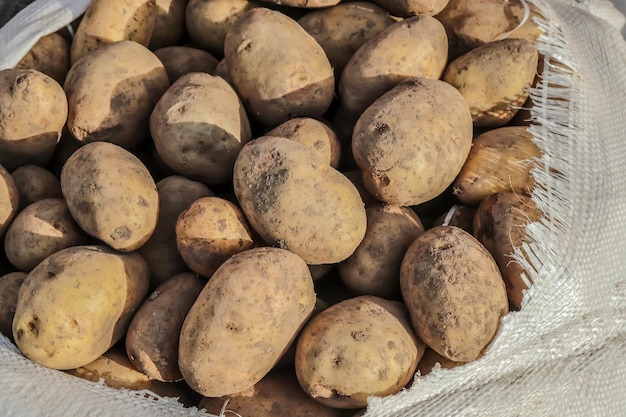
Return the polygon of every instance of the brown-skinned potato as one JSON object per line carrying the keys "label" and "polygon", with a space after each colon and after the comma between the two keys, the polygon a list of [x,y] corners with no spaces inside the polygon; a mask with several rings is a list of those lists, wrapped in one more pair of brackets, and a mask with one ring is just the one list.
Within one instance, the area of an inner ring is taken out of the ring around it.
{"label": "brown-skinned potato", "polygon": [[0,333],[7,337],[13,341],[12,324],[17,304],[19,290],[27,274],[24,272],[11,272],[0,277]]}
{"label": "brown-skinned potato", "polygon": [[15,216],[16,216],[19,209],[19,192],[13,179],[9,172],[0,164],[0,237],[4,236],[6,231]]}
{"label": "brown-skinned potato", "polygon": [[59,178],[46,169],[36,165],[29,164],[23,165],[14,170],[11,174],[19,193],[20,209],[22,209],[34,202],[48,198],[62,198],[62,194],[60,185]]}

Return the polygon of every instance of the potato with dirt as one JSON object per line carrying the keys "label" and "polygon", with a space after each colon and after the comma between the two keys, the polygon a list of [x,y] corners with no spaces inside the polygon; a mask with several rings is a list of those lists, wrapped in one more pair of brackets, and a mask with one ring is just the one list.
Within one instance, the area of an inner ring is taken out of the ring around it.
{"label": "potato with dirt", "polygon": [[48,198],[62,198],[62,195],[59,178],[45,168],[35,165],[29,164],[21,166],[14,170],[11,174],[19,193],[20,209],[22,209],[34,202]]}
{"label": "potato with dirt", "polygon": [[19,193],[15,183],[10,173],[0,164],[0,238],[3,237],[7,229],[18,212],[20,203],[19,198]]}
{"label": "potato with dirt", "polygon": [[375,3],[388,10],[395,16],[406,17],[410,17],[416,15],[423,15],[434,16],[441,12],[448,4],[449,0],[374,0]]}
{"label": "potato with dirt", "polygon": [[65,78],[70,67],[70,45],[66,39],[61,35],[57,33],[53,33],[41,37],[15,67],[22,69],[33,69],[43,73],[54,79],[59,85],[63,85]]}
{"label": "potato with dirt", "polygon": [[27,274],[24,272],[13,272],[0,276],[0,333],[1,333],[13,342],[12,324],[14,317],[17,304],[19,290]]}
{"label": "potato with dirt", "polygon": [[181,45],[185,39],[186,35],[185,17],[188,0],[156,0],[156,15],[153,29],[148,46],[150,50],[155,50],[169,46]]}
{"label": "potato with dirt", "polygon": [[175,45],[169,46],[154,50],[154,54],[161,60],[167,72],[170,83],[173,83],[184,75],[194,72],[200,72],[213,74],[219,60],[208,52],[197,48]]}

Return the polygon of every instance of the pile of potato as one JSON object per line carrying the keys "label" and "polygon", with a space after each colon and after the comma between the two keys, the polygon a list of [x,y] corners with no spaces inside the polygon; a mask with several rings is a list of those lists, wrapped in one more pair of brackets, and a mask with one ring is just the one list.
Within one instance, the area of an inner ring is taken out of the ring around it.
{"label": "pile of potato", "polygon": [[538,76],[539,55],[533,44],[540,32],[531,18],[538,13],[522,0],[303,1],[191,0],[93,0],[70,38],[65,30],[42,38],[16,68],[0,71],[0,234],[4,249],[0,259],[0,329],[33,362],[118,388],[149,389],[218,414],[224,405],[241,415],[353,416],[367,406],[367,397],[396,394],[436,366],[451,367],[479,359],[496,335],[502,316],[521,308],[522,294],[531,283],[510,255],[527,238],[524,227],[542,216],[529,196],[534,184],[530,171],[541,155],[528,132],[528,90]]}

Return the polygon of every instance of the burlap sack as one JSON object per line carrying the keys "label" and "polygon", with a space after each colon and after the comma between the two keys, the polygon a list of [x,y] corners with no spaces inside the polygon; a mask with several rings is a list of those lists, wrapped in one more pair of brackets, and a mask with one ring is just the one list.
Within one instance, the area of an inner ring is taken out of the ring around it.
{"label": "burlap sack", "polygon": [[[475,362],[449,370],[437,370],[425,377],[417,378],[412,388],[389,398],[371,398],[366,417],[403,416],[557,417],[626,416],[626,44],[619,31],[625,19],[606,1],[581,0],[561,1],[533,0],[545,18],[539,22],[545,32],[536,45],[547,60],[542,82],[531,93],[536,104],[531,115],[538,124],[532,127],[534,139],[543,152],[542,164],[534,173],[538,186],[532,197],[545,214],[544,220],[528,227],[532,242],[519,249],[518,256],[534,284],[526,296],[522,311],[508,315],[487,354]],[[0,337],[0,414],[4,416],[193,416],[206,415],[195,409],[184,409],[171,401],[158,399],[148,393],[114,390],[38,366],[23,358],[6,338]],[[11,35],[0,32],[0,67],[12,62],[16,47],[7,43]],[[48,1],[49,5],[63,7],[62,1]],[[55,31],[68,21],[57,23]]]}

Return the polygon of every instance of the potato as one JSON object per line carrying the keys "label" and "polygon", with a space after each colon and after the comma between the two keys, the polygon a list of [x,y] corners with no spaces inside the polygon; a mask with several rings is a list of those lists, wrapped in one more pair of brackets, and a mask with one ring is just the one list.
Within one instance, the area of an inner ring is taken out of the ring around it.
{"label": "potato", "polygon": [[542,213],[530,197],[509,192],[502,192],[487,197],[478,207],[474,220],[474,235],[487,249],[491,253],[499,267],[507,289],[508,298],[512,309],[519,310],[522,306],[523,293],[530,285],[530,279],[520,264],[513,259],[514,250],[527,241],[526,226],[541,219]]}
{"label": "potato", "polygon": [[362,173],[366,189],[376,198],[389,204],[408,206],[421,204],[439,195],[452,183],[462,167],[470,151],[473,133],[470,109],[458,91],[443,81],[419,78],[401,83],[375,101],[359,118],[355,126],[352,139],[352,146],[354,157]]}
{"label": "potato", "polygon": [[394,22],[392,18],[387,11],[370,2],[356,1],[357,2],[342,3],[323,9],[311,11],[297,21],[317,41],[324,50],[332,67],[337,75],[341,74],[350,57],[367,41],[377,35]]}
{"label": "potato", "polygon": [[179,45],[183,42],[186,34],[185,19],[186,7],[189,0],[156,0],[156,14],[154,26],[148,46],[152,50],[156,50],[165,47]]}
{"label": "potato", "polygon": [[218,60],[211,54],[203,50],[195,48],[182,46],[169,46],[155,50],[154,53],[162,62],[167,72],[170,83],[174,83],[178,79],[186,74],[194,72],[202,72],[212,74],[218,64]]}
{"label": "potato", "polygon": [[339,270],[341,278],[346,286],[357,294],[375,295],[384,298],[395,298],[400,296],[399,274],[401,262],[406,251],[413,242],[424,230],[419,218],[410,208],[379,203],[366,207],[367,219],[367,229],[364,238],[353,254],[347,259],[339,264]]}
{"label": "potato", "polygon": [[76,368],[92,362],[114,345],[124,334],[134,312],[147,295],[149,279],[147,264],[137,253],[125,254],[116,252],[104,246],[76,246],[59,251],[48,257],[27,275],[20,289],[12,330],[17,346],[24,355],[36,363],[51,368],[64,370]]}
{"label": "potato", "polygon": [[121,41],[132,41],[147,47],[149,44],[156,21],[157,11],[155,0],[91,0],[76,31],[71,45],[70,54],[72,66],[81,58],[91,53],[104,45]]}
{"label": "potato", "polygon": [[358,408],[367,406],[367,397],[372,396],[385,396],[399,392],[409,382],[426,347],[415,335],[411,327],[406,310],[401,302],[395,302],[372,296],[360,296],[336,304],[323,311],[309,321],[298,338],[296,351],[295,368],[298,380],[306,393],[323,404],[337,408]]}
{"label": "potato", "polygon": [[235,254],[254,247],[253,236],[247,221],[239,207],[227,200],[217,197],[203,197],[194,202],[180,214],[176,223],[176,242],[178,250],[182,258],[191,270],[208,279],[225,260]]}
{"label": "potato", "polygon": [[251,417],[291,417],[295,416],[302,417],[341,417],[341,410],[328,407],[310,398],[300,387],[293,371],[272,371],[252,387],[239,393],[217,398],[203,397],[198,407],[218,416],[225,406],[224,415],[228,415],[227,410],[242,416]]}
{"label": "potato", "polygon": [[435,219],[432,226],[456,226],[473,235],[473,226],[474,216],[476,212],[476,208],[459,204],[455,204],[448,210]]}
{"label": "potato", "polygon": [[20,204],[21,209],[37,201],[49,198],[62,198],[62,194],[59,180],[56,176],[46,169],[36,165],[29,164],[21,166],[14,170],[11,174],[18,191]]}
{"label": "potato", "polygon": [[137,370],[142,372],[151,379],[166,382],[176,381],[182,378],[178,365],[178,353],[180,332],[185,318],[207,281],[192,273],[181,273],[170,278],[157,288],[142,304],[133,317],[128,328],[125,341],[125,346],[128,357]]}
{"label": "potato", "polygon": [[266,242],[291,251],[300,256],[309,264],[330,264],[340,262],[352,254],[364,236],[367,222],[364,205],[357,190],[349,180],[308,147],[290,139],[265,136],[250,142],[241,151],[234,165],[234,191],[244,213],[252,226]]}
{"label": "potato", "polygon": [[4,242],[4,247],[8,260],[19,270],[27,272],[32,270],[44,259],[62,249],[87,243],[87,237],[71,216],[66,203],[62,198],[52,198],[38,201],[24,208],[15,218],[7,230]]}
{"label": "potato", "polygon": [[28,164],[45,165],[51,158],[68,116],[68,103],[62,88],[54,79],[38,71],[29,69],[8,69],[0,71],[0,107],[1,111],[0,124],[0,164],[10,172],[22,165]]}
{"label": "potato", "polygon": [[133,251],[143,245],[153,233],[157,221],[159,206],[158,195],[154,181],[145,167],[134,155],[119,146],[105,142],[94,142],[81,147],[68,159],[61,172],[60,181],[63,195],[73,218],[82,229],[90,235],[102,241],[114,249],[123,252]]}
{"label": "potato", "polygon": [[378,4],[389,11],[396,16],[407,17],[415,15],[423,15],[434,16],[443,10],[450,0],[373,0]]}
{"label": "potato", "polygon": [[458,89],[471,109],[473,122],[475,127],[483,127],[494,128],[502,126],[512,119],[520,106],[524,104],[528,96],[528,89],[531,85],[537,70],[538,58],[538,52],[532,43],[523,39],[506,39],[487,43],[470,51],[448,64],[442,79]]}
{"label": "potato", "polygon": [[316,117],[322,115],[329,107],[334,95],[335,82],[332,68],[321,46],[294,20],[279,12],[263,8],[253,8],[238,19],[226,36],[224,46],[224,53],[233,83],[251,115],[263,124],[275,126],[293,117],[300,116]]}
{"label": "potato", "polygon": [[233,88],[221,78],[201,73],[192,73],[179,78],[165,93],[158,102],[150,117],[150,130],[158,154],[165,164],[177,173],[186,177],[210,185],[223,184],[231,180],[234,162],[242,146],[252,138],[248,118],[242,103]]}
{"label": "potato", "polygon": [[7,337],[13,341],[12,324],[17,303],[19,290],[27,274],[24,272],[13,272],[0,276],[0,333]]}
{"label": "potato", "polygon": [[82,143],[88,143],[96,141],[106,141],[128,148],[134,147],[149,138],[149,117],[156,103],[169,86],[168,75],[161,61],[150,51],[138,43],[130,41],[120,41],[103,46],[72,66],[67,76],[64,88],[68,98],[69,112],[67,127],[75,139]]}
{"label": "potato", "polygon": [[342,73],[338,88],[340,101],[350,111],[358,114],[362,112],[379,97],[402,81],[416,77],[434,79],[440,78],[446,66],[448,52],[447,37],[444,27],[433,17],[422,15],[408,18],[392,24],[375,37],[364,43],[351,57]]}
{"label": "potato", "polygon": [[214,76],[218,76],[222,78],[230,84],[234,88],[231,77],[230,76],[228,67],[225,57],[218,62],[218,63],[213,73]]}
{"label": "potato", "polygon": [[260,0],[269,3],[273,3],[278,5],[285,6],[301,8],[318,8],[334,6],[340,2],[340,0]]}
{"label": "potato", "polygon": [[324,158],[328,160],[329,164],[334,168],[338,167],[340,159],[340,144],[334,131],[327,125],[323,122],[312,118],[298,117],[289,120],[276,127],[265,134],[267,136],[273,136],[282,137],[294,140],[309,147],[318,153]]}
{"label": "potato", "polygon": [[146,243],[137,250],[146,261],[150,269],[151,288],[154,289],[175,275],[188,271],[189,269],[183,260],[176,245],[176,236],[175,229],[178,216],[193,202],[203,197],[213,196],[213,192],[204,185],[181,176],[174,175],[162,179],[156,184],[159,200],[159,212],[155,230]]}
{"label": "potato", "polygon": [[407,251],[401,265],[400,280],[402,295],[411,317],[412,324],[419,338],[425,342],[427,346],[446,358],[456,362],[469,362],[478,358],[492,340],[499,326],[501,317],[509,311],[505,284],[493,258],[481,243],[468,233],[454,226],[439,226],[428,230],[418,237]]}
{"label": "potato", "polygon": [[16,215],[19,209],[19,194],[15,182],[7,170],[0,164],[0,238],[4,235],[6,230]]}
{"label": "potato", "polygon": [[189,311],[181,331],[179,353],[179,366],[185,380],[196,392],[208,397],[218,397],[239,392],[252,387],[268,373],[283,354],[313,310],[316,299],[310,274],[306,264],[300,257],[286,250],[268,247],[261,247],[242,252],[231,257],[219,268],[208,282]]}
{"label": "potato", "polygon": [[33,69],[42,72],[55,80],[58,84],[62,85],[69,70],[70,66],[70,44],[59,33],[53,33],[41,37],[15,67],[22,69]]}

